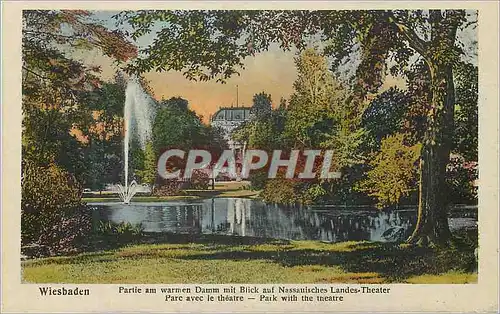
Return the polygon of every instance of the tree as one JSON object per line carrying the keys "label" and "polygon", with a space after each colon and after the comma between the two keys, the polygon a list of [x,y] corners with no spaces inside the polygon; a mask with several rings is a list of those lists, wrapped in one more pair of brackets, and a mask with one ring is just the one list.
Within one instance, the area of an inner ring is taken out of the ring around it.
{"label": "tree", "polygon": [[82,157],[84,153],[82,145],[70,132],[74,129],[81,131],[83,137],[87,136],[93,122],[92,109],[86,106],[93,102],[91,92],[99,88],[102,83],[97,76],[101,69],[94,67],[90,67],[75,59],[68,53],[72,50],[87,50],[98,49],[106,55],[123,62],[136,55],[137,49],[125,39],[124,35],[119,31],[111,32],[101,25],[88,20],[90,12],[79,10],[24,10],[23,15],[22,62],[23,116],[23,160],[29,160],[39,165],[47,165],[54,161],[77,175],[81,179],[84,169]]}
{"label": "tree", "polygon": [[358,104],[353,101],[352,92],[337,81],[332,72],[328,70],[326,57],[313,49],[307,49],[295,60],[298,73],[298,77],[294,84],[294,93],[291,97],[290,103],[287,113],[287,119],[285,129],[285,134],[294,144],[294,148],[309,148],[313,147],[331,149],[335,152],[334,161],[338,170],[353,165],[362,161],[360,154],[360,148],[365,131],[360,127],[361,118],[356,109]]}
{"label": "tree", "polygon": [[89,164],[89,168],[86,172],[85,181],[84,179],[85,185],[95,191],[102,191],[105,185],[106,166],[105,159],[105,147],[104,142],[92,141],[88,148],[85,161]]}
{"label": "tree", "polygon": [[260,149],[268,151],[272,151],[274,149],[279,149],[282,145],[284,140],[283,133],[286,122],[286,112],[282,109],[271,110],[271,111],[265,115],[256,116],[250,121],[245,122],[232,131],[231,138],[241,143],[247,143],[249,149]]}
{"label": "tree", "polygon": [[456,65],[454,74],[457,82],[456,90],[455,119],[455,132],[453,142],[453,151],[462,155],[468,161],[478,161],[478,67],[462,62]]}
{"label": "tree", "polygon": [[161,108],[171,106],[171,107],[175,107],[181,111],[188,111],[188,102],[187,100],[180,97],[173,97],[167,100],[163,99],[159,102],[159,107]]}
{"label": "tree", "polygon": [[[136,47],[125,39],[124,33],[117,31],[109,31],[104,26],[89,19],[91,12],[79,10],[23,10],[22,47],[22,110],[23,114],[22,129],[22,223],[23,243],[34,241],[50,246],[52,254],[69,250],[90,231],[91,221],[90,213],[81,202],[82,183],[89,180],[89,165],[84,161],[89,154],[93,157],[86,160],[97,160],[102,151],[102,145],[92,145],[92,139],[97,138],[99,131],[94,115],[95,111],[94,92],[100,88],[102,83],[98,76],[100,68],[89,66],[75,59],[71,52],[78,51],[100,50],[104,54],[120,62],[126,61],[136,55],[137,51]],[[104,169],[100,164],[92,171],[100,171]]]}
{"label": "tree", "polygon": [[283,111],[285,111],[287,108],[287,100],[283,97],[281,97],[280,100],[279,107],[278,105],[278,110]]}
{"label": "tree", "polygon": [[368,132],[369,140],[369,147],[378,150],[381,141],[385,137],[402,131],[404,127],[406,111],[409,106],[409,97],[402,91],[392,86],[391,88],[376,96],[376,98],[371,101],[368,107],[364,112],[362,118],[362,126]]}
{"label": "tree", "polygon": [[138,138],[132,138],[129,144],[129,154],[130,166],[129,166],[132,171],[133,179],[140,182],[140,178],[139,172],[145,170],[145,151],[142,147]]}
{"label": "tree", "polygon": [[[250,121],[245,122],[234,130],[231,135],[232,139],[241,143],[246,143],[248,149],[258,149],[267,151],[270,156],[273,150],[278,149],[283,149],[283,145],[286,140],[284,136],[284,130],[286,123],[286,109],[282,107],[275,110],[271,110],[267,115],[260,115],[256,116]],[[252,188],[259,190],[263,188],[268,180],[267,172],[268,170],[269,162],[268,160],[268,165],[258,170],[251,171],[249,178]]]}
{"label": "tree", "polygon": [[108,82],[102,83],[101,87],[95,90],[88,92],[88,101],[85,102],[87,110],[91,111],[92,117],[88,127],[84,130],[86,134],[87,146],[84,151],[84,159],[87,169],[84,182],[86,186],[90,187],[95,190],[101,190],[106,183],[115,183],[120,181],[120,173],[123,169],[123,142],[122,138],[123,126],[123,111],[125,99],[125,78],[119,73],[117,73],[114,82]]}
{"label": "tree", "polygon": [[[155,22],[164,22],[163,27],[150,47],[145,49],[145,54],[129,67],[129,71],[170,70],[183,71],[187,78],[205,80],[217,78],[220,82],[234,74],[243,66],[242,59],[269,48],[270,42],[276,42],[284,49],[288,49],[293,45],[301,49],[305,48],[307,38],[312,34],[319,34],[329,40],[324,53],[334,56],[333,66],[337,65],[354,51],[358,45],[361,49],[361,61],[356,71],[355,97],[360,101],[368,93],[376,92],[382,84],[390,57],[397,62],[389,68],[393,74],[404,74],[412,56],[416,55],[429,70],[429,87],[430,103],[425,115],[425,128],[420,166],[420,179],[418,219],[414,232],[408,242],[424,244],[430,243],[445,244],[450,238],[446,205],[447,200],[441,197],[445,192],[445,169],[449,159],[452,142],[455,94],[452,70],[462,52],[456,40],[458,28],[466,25],[466,12],[462,10],[430,10],[426,12],[421,10],[333,11],[154,11],[124,12],[116,17],[127,23],[135,30],[131,36],[138,37],[150,31]],[[362,110],[362,106],[353,109]]]}
{"label": "tree", "polygon": [[272,109],[272,104],[271,95],[264,93],[266,92],[262,92],[253,96],[253,105],[251,109],[251,113],[258,119],[267,115],[271,113]]}
{"label": "tree", "polygon": [[428,22],[430,26],[430,38],[426,40],[421,38],[411,29],[416,27],[410,16],[401,18],[391,17],[389,21],[397,27],[398,33],[404,37],[409,46],[419,54],[425,62],[430,72],[430,87],[431,101],[427,116],[420,162],[420,190],[419,197],[418,218],[415,229],[408,242],[424,244],[430,243],[443,244],[449,240],[450,234],[447,209],[448,201],[444,196],[447,188],[445,179],[446,167],[449,161],[453,137],[453,129],[455,98],[454,82],[452,73],[453,65],[458,62],[461,52],[456,43],[456,35],[459,26],[465,23],[465,12],[461,10],[430,10],[428,19],[417,15],[417,22]]}
{"label": "tree", "polygon": [[298,75],[297,79],[294,83],[294,93],[292,94],[288,108],[288,117],[285,129],[285,136],[293,142],[294,147],[306,148],[311,147],[318,147],[324,139],[324,134],[330,132],[334,126],[334,111],[331,105],[333,96],[335,92],[334,80],[331,74],[328,70],[326,58],[313,49],[307,49],[295,59],[295,64],[297,69]]}
{"label": "tree", "polygon": [[137,174],[142,184],[146,184],[150,186],[152,194],[153,192],[154,184],[156,180],[157,174],[157,157],[155,152],[154,147],[152,142],[146,142],[145,149],[143,155],[144,156],[143,169],[137,171]]}
{"label": "tree", "polygon": [[200,119],[195,112],[190,110],[186,111],[182,110],[178,107],[174,106],[167,106],[162,108],[157,112],[153,126],[153,144],[156,152],[160,153],[165,149],[173,147],[186,150],[197,147],[207,144],[206,137],[205,127]]}
{"label": "tree", "polygon": [[388,136],[382,140],[380,151],[374,153],[369,164],[371,169],[368,171],[365,179],[361,181],[357,188],[367,193],[371,196],[377,199],[379,208],[394,205],[398,205],[402,197],[409,196],[411,192],[416,190],[417,186],[417,173],[415,165],[418,162],[421,146],[420,144],[408,146],[404,143],[404,134],[398,133],[393,135]]}
{"label": "tree", "polygon": [[224,137],[225,133],[224,129],[220,127],[205,126],[205,130],[206,134],[205,137],[208,143],[208,150],[213,154],[218,157],[224,150],[228,149],[228,144]]}

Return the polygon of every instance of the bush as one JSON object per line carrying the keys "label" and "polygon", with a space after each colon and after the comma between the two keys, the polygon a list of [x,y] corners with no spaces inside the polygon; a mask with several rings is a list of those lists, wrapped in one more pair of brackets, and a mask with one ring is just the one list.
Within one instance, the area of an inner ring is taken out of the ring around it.
{"label": "bush", "polygon": [[303,202],[302,193],[302,183],[295,180],[277,178],[275,179],[269,179],[260,195],[265,202],[291,205]]}
{"label": "bush", "polygon": [[177,195],[179,192],[181,188],[182,182],[179,181],[175,179],[171,180],[162,180],[157,188],[155,188],[154,193],[155,196],[168,196]]}
{"label": "bush", "polygon": [[142,224],[134,225],[128,222],[124,222],[116,223],[108,221],[98,221],[94,226],[93,239],[93,243],[97,248],[102,249],[107,249],[115,247],[119,245],[127,244],[135,241],[141,238],[144,230]]}
{"label": "bush", "polygon": [[323,200],[323,198],[327,196],[327,192],[324,187],[320,184],[318,183],[314,183],[309,186],[304,190],[303,201],[306,204],[310,204],[319,202]]}
{"label": "bush", "polygon": [[260,190],[264,188],[265,187],[268,180],[268,171],[266,170],[260,170],[256,171],[251,171],[249,175],[249,178],[251,185],[252,190]]}
{"label": "bush", "polygon": [[394,135],[388,136],[381,141],[381,146],[379,151],[373,154],[372,158],[368,165],[372,168],[366,174],[366,178],[355,186],[356,190],[366,193],[377,200],[377,207],[381,208],[393,205],[399,205],[404,198],[410,196],[412,192],[416,190],[418,185],[418,169],[417,164],[420,157],[421,144],[410,146],[405,143],[405,135],[398,133]]}
{"label": "bush", "polygon": [[104,236],[115,236],[134,237],[142,235],[144,230],[141,224],[134,225],[128,222],[124,222],[116,223],[108,221],[99,221],[94,228],[94,234]]}
{"label": "bush", "polygon": [[48,247],[50,254],[77,251],[91,231],[92,220],[90,210],[84,206],[81,201],[82,189],[73,176],[54,164],[44,167],[26,163],[23,168],[22,179],[21,226],[22,245],[37,243],[36,244]]}
{"label": "bush", "polygon": [[210,179],[209,175],[205,172],[201,170],[194,170],[189,181],[188,189],[192,189],[199,190],[204,190],[208,189],[210,183]]}
{"label": "bush", "polygon": [[91,230],[92,220],[91,210],[84,206],[82,206],[78,212],[68,217],[63,217],[55,224],[50,228],[41,234],[38,242],[44,245],[47,245],[49,250],[50,255],[55,255],[63,253],[76,253],[82,250],[83,246],[88,242]]}
{"label": "bush", "polygon": [[449,191],[449,199],[456,203],[477,203],[477,187],[472,183],[478,179],[477,168],[477,163],[473,162],[467,162],[462,156],[453,156],[447,166],[446,179]]}

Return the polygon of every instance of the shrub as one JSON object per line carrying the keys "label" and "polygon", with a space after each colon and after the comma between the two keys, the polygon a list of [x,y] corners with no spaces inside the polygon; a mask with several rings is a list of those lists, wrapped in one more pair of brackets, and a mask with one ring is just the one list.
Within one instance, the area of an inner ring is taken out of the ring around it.
{"label": "shrub", "polygon": [[91,217],[90,210],[84,206],[81,200],[82,191],[80,186],[72,175],[53,164],[46,166],[36,166],[27,162],[23,167],[22,180],[21,225],[22,245],[34,243],[48,247],[50,254],[75,251],[84,241],[91,229]]}
{"label": "shrub", "polygon": [[260,195],[264,201],[272,203],[285,204],[291,205],[302,202],[302,184],[295,180],[278,178],[274,179],[269,179],[265,185],[263,190]]}
{"label": "shrub", "polygon": [[177,195],[179,192],[181,188],[182,182],[179,181],[175,179],[171,179],[173,180],[163,180],[159,183],[157,188],[155,188],[154,193],[155,196],[168,196]]}
{"label": "shrub", "polygon": [[107,246],[111,245],[122,244],[131,242],[140,238],[143,234],[144,229],[142,224],[134,225],[128,222],[124,222],[116,223],[108,221],[98,221],[94,226],[94,240],[99,240],[96,243],[100,242]]}
{"label": "shrub", "polygon": [[367,173],[365,179],[355,186],[357,190],[364,192],[378,200],[377,207],[384,207],[394,205],[398,205],[404,197],[408,197],[412,191],[416,190],[418,174],[416,165],[420,157],[421,144],[412,146],[406,145],[403,134],[398,133],[387,137],[382,140],[380,151],[376,152],[369,164],[371,168]]}
{"label": "shrub", "polygon": [[128,222],[124,222],[116,223],[108,221],[99,221],[94,228],[94,234],[108,236],[113,235],[136,236],[142,235],[144,229],[141,224],[134,225]]}
{"label": "shrub", "polygon": [[78,253],[88,241],[91,232],[92,220],[91,210],[84,206],[82,206],[79,211],[68,217],[63,217],[47,230],[40,235],[39,242],[40,243],[48,246],[50,255],[55,255],[63,253]]}
{"label": "shrub", "polygon": [[255,171],[251,171],[249,175],[249,179],[251,184],[251,188],[254,190],[260,190],[264,188],[265,187],[268,180],[268,172],[267,170],[261,169],[262,170]]}
{"label": "shrub", "polygon": [[194,170],[189,181],[188,189],[203,190],[208,189],[210,182],[210,178],[208,174],[202,170]]}
{"label": "shrub", "polygon": [[320,184],[319,183],[315,183],[308,186],[305,190],[303,198],[303,203],[307,204],[316,203],[320,201],[326,196],[327,196],[327,192],[324,187]]}
{"label": "shrub", "polygon": [[477,162],[467,162],[462,156],[453,156],[447,166],[446,177],[446,181],[448,185],[449,193],[449,199],[456,203],[477,203],[477,187],[472,183],[478,179],[477,170]]}

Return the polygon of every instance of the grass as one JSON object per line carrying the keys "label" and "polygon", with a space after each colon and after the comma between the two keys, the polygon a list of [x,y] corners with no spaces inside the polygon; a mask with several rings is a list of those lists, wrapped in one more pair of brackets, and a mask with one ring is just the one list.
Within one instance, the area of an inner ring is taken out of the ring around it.
{"label": "grass", "polygon": [[[174,196],[164,196],[160,197],[156,196],[134,196],[132,202],[156,202],[176,200],[195,200],[201,198],[197,196],[187,195],[176,195]],[[88,198],[82,198],[82,202],[119,202],[121,198],[115,197],[92,197]]]}
{"label": "grass", "polygon": [[433,275],[427,274],[413,277],[407,280],[409,283],[420,284],[454,284],[473,283],[477,283],[477,273],[469,273],[457,271],[449,271],[445,273],[440,275]]}
{"label": "grass", "polygon": [[315,241],[288,241],[208,235],[195,235],[149,234],[138,244],[71,256],[46,258],[22,262],[23,278],[24,282],[49,283],[262,283],[442,283],[477,283],[477,274],[471,271],[475,267],[473,253],[468,249],[451,249],[443,251],[431,249],[370,242],[347,242],[332,244]]}
{"label": "grass", "polygon": [[[210,186],[208,190],[182,190],[179,195],[167,196],[148,196],[138,195],[133,197],[132,202],[156,202],[176,200],[191,200],[211,198],[254,198],[258,197],[259,191],[249,190],[249,182],[245,181],[237,182],[233,181],[231,182],[217,182],[213,191]],[[85,197],[81,199],[85,202],[116,202],[120,201],[116,194],[107,192],[101,195],[98,194],[94,197]]]}

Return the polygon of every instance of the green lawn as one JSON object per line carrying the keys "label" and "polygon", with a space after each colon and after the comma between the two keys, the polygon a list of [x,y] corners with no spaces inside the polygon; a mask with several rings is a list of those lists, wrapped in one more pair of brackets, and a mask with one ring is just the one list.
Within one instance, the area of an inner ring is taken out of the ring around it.
{"label": "green lawn", "polygon": [[477,283],[477,274],[470,271],[474,266],[474,255],[468,250],[453,250],[439,251],[421,248],[413,248],[391,244],[364,242],[348,242],[331,244],[314,241],[290,241],[264,240],[235,237],[230,238],[214,236],[187,236],[165,235],[163,240],[171,243],[153,244],[137,244],[116,249],[65,257],[47,258],[22,262],[24,282],[49,283],[305,283],[472,283]]}
{"label": "green lawn", "polygon": [[[213,191],[211,188],[204,190],[181,190],[179,195],[167,196],[140,196],[138,195],[133,197],[132,202],[156,202],[176,200],[189,200],[211,198],[235,198],[239,197],[248,198],[254,198],[258,197],[259,191],[249,190],[249,183],[245,181],[239,182],[233,181],[231,182],[217,182]],[[88,203],[91,202],[118,202],[120,200],[116,194],[106,192],[101,195],[96,193],[92,197],[86,196],[81,200]]]}
{"label": "green lawn", "polygon": [[[193,200],[200,199],[200,196],[180,195],[176,195],[174,196],[165,196],[161,197],[155,196],[134,196],[132,202],[159,202],[163,201],[184,200]],[[119,202],[121,198],[117,197],[86,197],[81,200],[86,203],[105,202]]]}

